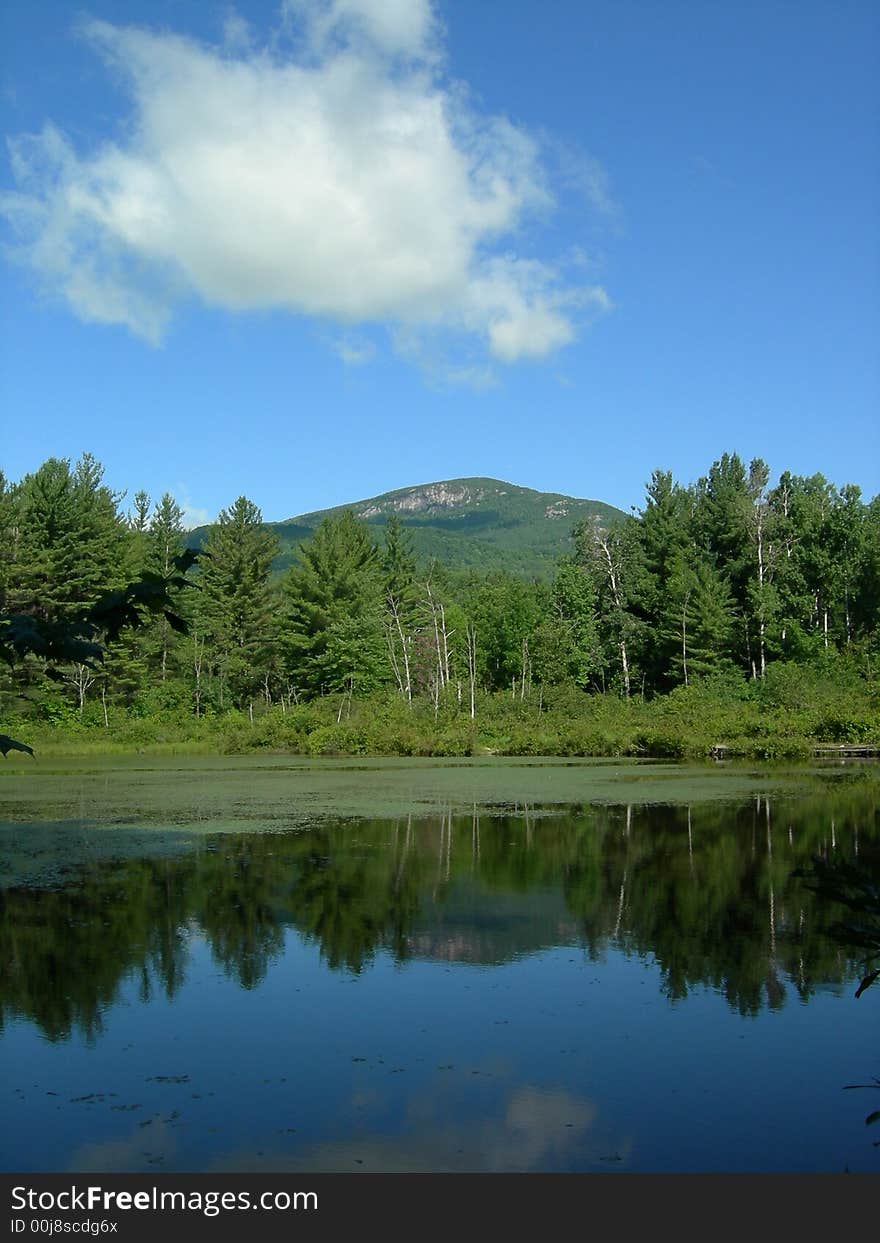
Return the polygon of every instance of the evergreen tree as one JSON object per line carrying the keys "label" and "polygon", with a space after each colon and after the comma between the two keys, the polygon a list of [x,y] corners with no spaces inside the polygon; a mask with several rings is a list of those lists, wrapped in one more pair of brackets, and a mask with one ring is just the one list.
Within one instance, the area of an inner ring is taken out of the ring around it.
{"label": "evergreen tree", "polygon": [[863,547],[853,605],[853,623],[859,642],[868,653],[873,653],[875,661],[880,654],[880,496],[876,496],[865,508],[864,521]]}
{"label": "evergreen tree", "polygon": [[860,489],[853,485],[847,485],[837,492],[827,523],[827,533],[831,564],[829,576],[831,629],[833,639],[841,649],[849,648],[855,638],[857,621],[855,606],[860,582],[869,550],[868,544],[870,532],[867,509],[862,502]]}
{"label": "evergreen tree", "polygon": [[212,660],[219,684],[218,704],[221,708],[231,700],[235,706],[244,707],[265,687],[274,667],[276,648],[274,617],[274,599],[269,580],[270,565],[278,550],[277,538],[263,528],[261,512],[254,503],[241,495],[231,507],[221,512],[205,543],[200,588],[197,625],[202,634],[208,636]]}
{"label": "evergreen tree", "polygon": [[382,627],[383,603],[383,578],[378,551],[364,524],[358,521],[349,509],[338,516],[325,518],[312,537],[298,549],[299,564],[292,566],[283,585],[284,602],[283,643],[286,672],[295,685],[310,695],[355,687],[363,691],[377,685],[387,677],[386,644]]}
{"label": "evergreen tree", "polygon": [[748,589],[753,563],[749,525],[751,503],[746,469],[738,454],[725,454],[711,466],[707,475],[699,480],[694,491],[694,534],[697,547],[728,582],[734,603],[735,625],[732,637],[732,655],[737,664],[746,671],[750,669],[753,655],[754,638],[749,622]]}
{"label": "evergreen tree", "polygon": [[747,591],[747,597],[753,632],[757,638],[757,654],[752,660],[752,676],[765,677],[768,644],[772,627],[775,635],[778,613],[778,595],[773,584],[776,556],[779,548],[774,544],[773,515],[768,502],[767,491],[770,469],[762,459],[754,459],[750,464],[748,478],[748,494],[751,503],[748,522],[753,566]]}
{"label": "evergreen tree", "polygon": [[67,460],[50,459],[23,480],[18,493],[17,518],[19,533],[15,561],[10,568],[9,603],[13,611],[32,614],[46,621],[61,621],[74,610],[89,605],[105,592],[121,586],[125,576],[127,549],[124,524],[118,513],[118,497],[101,483],[103,470],[91,455],[83,455],[73,472]]}
{"label": "evergreen tree", "polygon": [[[146,538],[145,557],[146,568],[166,577],[171,573],[175,560],[184,550],[183,511],[171,495],[166,492],[156,505],[150,521]],[[157,666],[161,682],[166,682],[170,674],[169,662],[179,640],[165,618],[161,617],[157,621],[147,642],[148,656],[150,663]]]}
{"label": "evergreen tree", "polygon": [[140,490],[135,493],[133,511],[129,516],[128,523],[131,530],[138,534],[145,534],[149,526],[149,512],[151,504],[150,498],[146,491]]}
{"label": "evergreen tree", "polygon": [[723,577],[706,559],[689,557],[682,554],[670,567],[664,606],[658,621],[658,631],[670,655],[669,682],[683,682],[686,686],[693,677],[715,674],[730,666],[728,651],[733,618],[733,603],[729,588]]}
{"label": "evergreen tree", "polygon": [[[128,577],[129,544],[126,526],[118,511],[119,497],[102,483],[103,469],[92,455],[85,453],[72,471],[68,460],[49,459],[34,473],[25,477],[16,492],[14,522],[18,533],[8,570],[7,607],[11,613],[30,616],[37,623],[62,629],[81,616],[106,593],[122,589]],[[80,660],[58,673],[73,689],[73,699],[81,711],[87,691],[96,681]],[[31,660],[17,669],[18,690],[34,689],[43,682],[42,662]]]}
{"label": "evergreen tree", "polygon": [[393,514],[388,517],[384,531],[384,548],[381,560],[383,575],[383,585],[386,596],[392,596],[399,601],[402,609],[408,613],[414,610],[419,594],[417,582],[417,566],[410,535],[397,515]]}
{"label": "evergreen tree", "polygon": [[779,566],[780,653],[789,658],[804,659],[819,655],[825,648],[830,629],[831,601],[833,595],[834,553],[831,537],[832,512],[835,504],[835,489],[820,473],[806,478],[785,473],[771,496],[778,526],[781,532]]}
{"label": "evergreen tree", "polygon": [[638,658],[649,688],[655,690],[667,688],[671,681],[679,681],[680,674],[671,677],[671,670],[676,666],[679,644],[675,624],[670,628],[666,618],[677,589],[673,579],[682,563],[693,559],[695,546],[693,526],[693,495],[673,481],[672,472],[654,471],[647,489],[646,503],[638,521],[638,540],[642,570],[632,602],[633,610],[641,620]]}
{"label": "evergreen tree", "polygon": [[0,610],[5,608],[12,567],[15,557],[15,549],[17,537],[17,489],[7,481],[2,469],[0,469]]}

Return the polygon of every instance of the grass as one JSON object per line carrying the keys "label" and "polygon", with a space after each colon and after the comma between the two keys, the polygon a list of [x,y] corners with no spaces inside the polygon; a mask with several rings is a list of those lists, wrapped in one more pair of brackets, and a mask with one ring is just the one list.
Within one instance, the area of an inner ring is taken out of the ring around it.
{"label": "grass", "polygon": [[[805,758],[821,745],[880,745],[880,709],[877,688],[866,682],[817,676],[783,667],[771,672],[763,684],[716,680],[696,683],[650,701],[613,695],[589,695],[572,686],[552,687],[520,701],[508,693],[478,696],[475,720],[453,694],[436,709],[426,700],[409,705],[387,692],[341,706],[339,696],[331,696],[285,711],[276,706],[248,713],[236,711],[196,718],[183,709],[147,716],[117,708],[110,711],[107,726],[99,712],[53,725],[31,721],[6,722],[3,729],[30,742],[41,756],[94,756],[138,753],[152,755],[206,755],[272,752],[312,756],[514,756],[706,758],[722,747],[725,755],[752,759]],[[27,756],[9,756],[11,763],[33,762]]]}

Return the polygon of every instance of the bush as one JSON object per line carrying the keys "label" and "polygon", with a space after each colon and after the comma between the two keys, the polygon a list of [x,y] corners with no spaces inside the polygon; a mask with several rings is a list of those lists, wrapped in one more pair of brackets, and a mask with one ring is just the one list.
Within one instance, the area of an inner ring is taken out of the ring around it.
{"label": "bush", "polygon": [[312,756],[330,756],[361,755],[367,753],[366,735],[364,730],[348,723],[341,723],[333,725],[321,725],[312,730],[306,738],[306,753]]}
{"label": "bush", "polygon": [[819,718],[811,732],[811,736],[819,741],[842,744],[870,744],[880,740],[880,730],[876,719],[872,720],[866,716],[858,716],[840,711],[831,711]]}

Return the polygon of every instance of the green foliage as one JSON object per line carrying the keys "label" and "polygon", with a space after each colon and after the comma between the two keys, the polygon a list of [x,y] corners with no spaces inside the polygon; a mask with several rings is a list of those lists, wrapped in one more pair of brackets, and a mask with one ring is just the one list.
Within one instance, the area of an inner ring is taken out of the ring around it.
{"label": "green foliage", "polygon": [[20,483],[15,496],[15,517],[18,533],[7,583],[7,606],[12,612],[32,614],[49,623],[65,622],[95,602],[102,595],[125,582],[126,560],[125,525],[118,512],[118,498],[102,484],[103,469],[90,454],[84,454],[72,471],[68,460],[50,459]]}
{"label": "green foliage", "polygon": [[[784,473],[771,489],[767,464],[726,454],[694,486],[681,486],[668,471],[653,473],[642,512],[629,518],[488,480],[466,480],[388,495],[359,518],[351,508],[297,522],[297,557],[282,581],[271,576],[280,548],[253,501],[240,496],[198,540],[206,553],[194,574],[178,504],[167,494],[155,505],[140,491],[126,519],[89,454],[75,465],[53,458],[16,485],[0,477],[0,657],[8,670],[0,681],[0,706],[43,743],[55,736],[62,744],[291,749],[313,754],[529,754],[698,756],[807,754],[816,745],[877,745],[880,655],[880,500],[864,503],[857,488]],[[528,578],[499,568],[466,570],[420,559],[420,532],[478,540],[487,548],[559,535],[561,522],[570,533],[546,576]]]}
{"label": "green foliage", "polygon": [[694,554],[689,558],[682,552],[671,562],[664,600],[660,608],[655,639],[659,651],[664,650],[665,680],[688,683],[692,678],[716,674],[731,664],[730,640],[733,629],[734,609],[733,599],[726,580],[708,561]]}
{"label": "green foliage", "polygon": [[234,706],[241,707],[257,694],[272,665],[275,646],[273,594],[269,585],[269,570],[278,542],[263,528],[261,513],[254,503],[241,495],[229,509],[223,510],[204,545],[205,562],[199,584],[200,594],[196,616],[199,632],[210,639],[212,662],[218,682],[220,707],[227,693]]}
{"label": "green foliage", "polygon": [[[380,543],[387,522],[398,521],[411,540],[414,555],[423,566],[434,562],[456,569],[485,574],[499,571],[526,579],[552,578],[557,558],[572,551],[571,530],[577,522],[596,515],[606,526],[622,519],[621,511],[601,502],[541,492],[488,478],[467,478],[394,491],[351,505],[300,515],[270,527],[280,542],[280,553],[273,568],[280,574],[298,561],[300,547],[327,518],[336,519],[346,508],[367,525],[376,543]],[[203,537],[199,530],[190,535],[196,546]]]}
{"label": "green foliage", "polygon": [[[385,668],[385,642],[382,629],[383,577],[378,551],[365,528],[348,509],[336,517],[327,518],[299,551],[299,564],[290,569],[281,589],[285,612],[282,635],[285,671],[301,692],[317,694],[347,689],[370,690],[387,676]],[[401,553],[391,573],[402,574],[404,561]]]}

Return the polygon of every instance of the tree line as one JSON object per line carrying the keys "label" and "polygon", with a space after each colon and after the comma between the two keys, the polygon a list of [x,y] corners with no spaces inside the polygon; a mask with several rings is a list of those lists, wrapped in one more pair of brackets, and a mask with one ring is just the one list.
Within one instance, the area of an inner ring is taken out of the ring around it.
{"label": "tree line", "polygon": [[[772,812],[768,799],[677,807],[595,806],[538,820],[541,832],[530,832],[528,807],[519,816],[464,814],[360,822],[358,850],[351,850],[347,824],[320,820],[307,832],[219,835],[204,845],[73,866],[64,883],[31,881],[6,889],[7,918],[0,923],[0,953],[9,965],[0,999],[0,1031],[19,1018],[35,1022],[50,1040],[67,1040],[75,1029],[93,1040],[127,982],[139,983],[141,999],[178,994],[190,969],[191,934],[196,928],[222,971],[245,989],[255,988],[284,953],[287,928],[319,947],[328,968],[363,972],[382,951],[401,963],[422,955],[443,957],[450,934],[443,918],[446,893],[478,893],[481,904],[498,916],[472,935],[470,960],[503,962],[541,951],[560,932],[559,917],[569,920],[568,937],[598,960],[612,948],[656,962],[664,994],[680,1000],[697,988],[718,988],[732,1008],[746,1015],[781,1006],[788,993],[807,1001],[822,984],[859,979],[865,955],[858,941],[837,935],[848,911],[839,894],[819,894],[807,879],[811,859],[833,860],[842,849],[876,868],[877,840],[863,831],[875,808],[872,791],[856,784],[835,792],[830,823],[827,789]],[[550,923],[529,920],[529,894],[550,895]]]}
{"label": "tree line", "polygon": [[4,712],[56,724],[79,720],[106,725],[120,712],[148,717],[171,709],[200,717],[234,712],[258,715],[332,697],[338,721],[371,696],[394,696],[404,705],[476,719],[481,698],[493,693],[540,707],[554,687],[647,701],[708,678],[727,685],[763,682],[773,664],[815,667],[835,661],[873,681],[880,641],[880,496],[865,502],[858,487],[783,472],[772,488],[767,464],[726,453],[696,483],[681,485],[667,470],[653,473],[642,508],[615,525],[585,522],[572,531],[571,549],[548,579],[528,581],[504,572],[475,573],[416,560],[405,526],[393,515],[379,534],[348,511],[327,518],[299,548],[296,563],[280,576],[271,569],[279,547],[255,502],[242,494],[221,512],[189,570],[175,573],[188,542],[182,508],[170,493],[155,501],[139,490],[130,506],[104,483],[101,464],[85,453],[77,463],[54,457],[16,483],[0,477],[0,640],[25,619],[62,630],[97,601],[135,581],[161,583],[172,604],[140,626],[103,637],[103,658],[50,659],[34,650],[7,670],[0,685]]}

